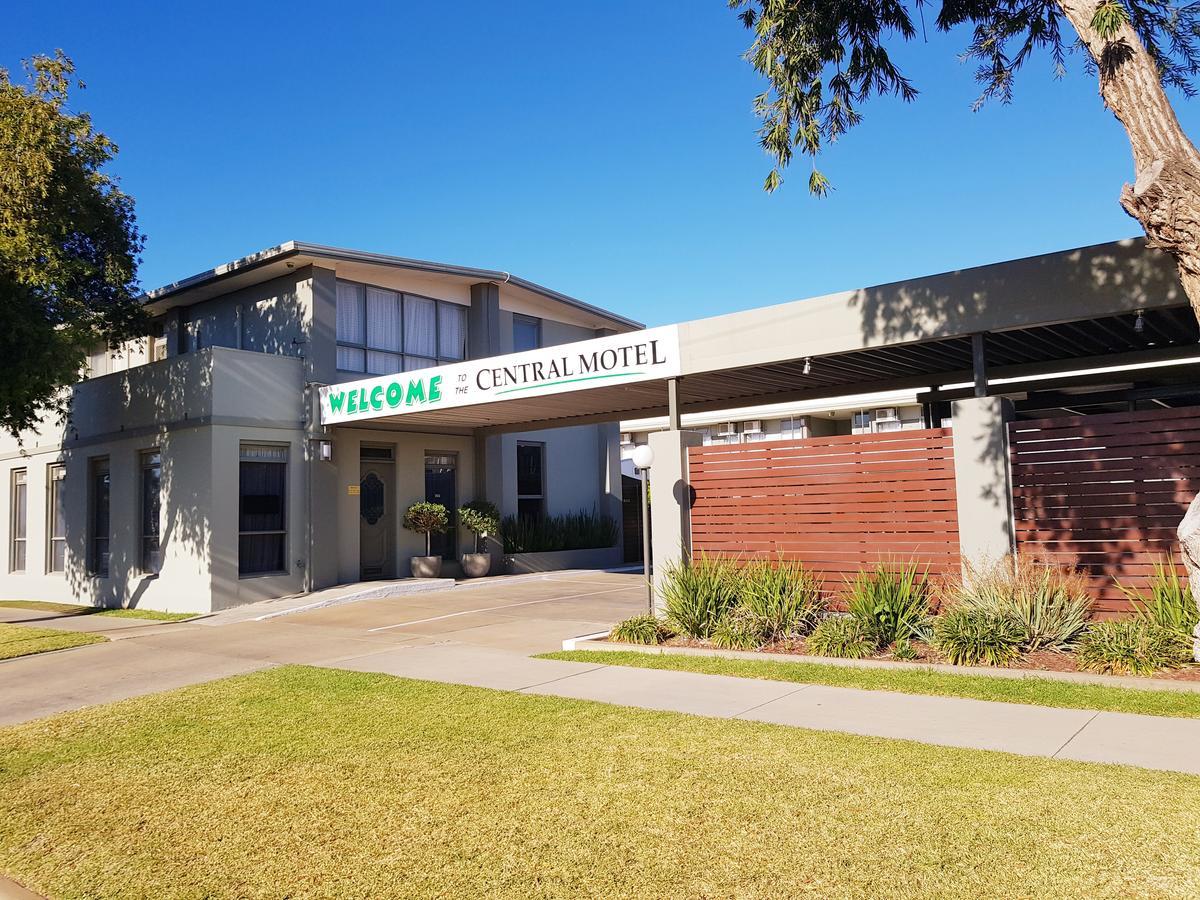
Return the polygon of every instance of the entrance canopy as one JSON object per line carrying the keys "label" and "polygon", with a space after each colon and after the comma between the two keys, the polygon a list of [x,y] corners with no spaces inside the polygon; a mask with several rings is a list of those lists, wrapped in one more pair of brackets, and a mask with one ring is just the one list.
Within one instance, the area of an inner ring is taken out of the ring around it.
{"label": "entrance canopy", "polygon": [[1200,360],[1200,331],[1168,257],[1132,239],[569,344],[329,386],[321,389],[322,424],[427,431],[518,431],[633,418],[709,411],[742,405],[817,399],[878,390],[929,389],[929,398],[948,399],[980,392],[1012,393],[1023,379],[1113,366],[1186,364]]}

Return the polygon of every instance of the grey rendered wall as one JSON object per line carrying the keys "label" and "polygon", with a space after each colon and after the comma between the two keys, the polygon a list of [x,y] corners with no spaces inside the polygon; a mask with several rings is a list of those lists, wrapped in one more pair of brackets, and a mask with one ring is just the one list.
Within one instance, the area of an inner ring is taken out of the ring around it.
{"label": "grey rendered wall", "polygon": [[306,305],[299,285],[311,276],[311,270],[306,268],[292,274],[190,306],[182,311],[184,328],[194,334],[198,329],[203,335],[203,347],[215,346],[292,356],[303,356],[306,334]]}

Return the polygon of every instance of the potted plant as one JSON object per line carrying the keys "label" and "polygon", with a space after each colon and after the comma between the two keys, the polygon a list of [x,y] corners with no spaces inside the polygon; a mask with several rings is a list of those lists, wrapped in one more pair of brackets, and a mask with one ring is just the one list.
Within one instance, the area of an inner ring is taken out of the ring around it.
{"label": "potted plant", "polygon": [[489,536],[497,534],[499,527],[499,509],[488,500],[475,500],[466,504],[457,511],[460,525],[474,535],[475,552],[462,555],[461,562],[463,573],[468,577],[480,577],[490,573],[492,562],[492,556],[486,549],[486,541]]}
{"label": "potted plant", "polygon": [[409,559],[413,577],[435,578],[440,576],[442,560],[440,556],[431,555],[431,533],[441,533],[447,530],[449,522],[449,515],[446,507],[442,504],[425,501],[419,501],[411,505],[405,512],[403,520],[403,528],[426,536],[426,556],[415,556]]}

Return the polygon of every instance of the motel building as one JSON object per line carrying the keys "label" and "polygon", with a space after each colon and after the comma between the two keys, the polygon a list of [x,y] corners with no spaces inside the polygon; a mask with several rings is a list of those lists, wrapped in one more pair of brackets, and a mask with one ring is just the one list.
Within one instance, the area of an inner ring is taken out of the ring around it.
{"label": "motel building", "polygon": [[[563,553],[508,554],[492,536],[493,572],[617,566],[640,559],[639,489],[631,449],[648,443],[653,571],[696,552],[793,556],[832,582],[883,556],[922,559],[932,572],[956,570],[963,560],[1033,549],[1086,567],[1102,603],[1119,606],[1110,578],[1137,581],[1173,542],[1173,528],[1197,490],[1200,431],[1200,333],[1168,258],[1136,241],[1122,241],[652,328],[507,273],[289,242],[152,291],[144,297],[155,323],[146,340],[94,352],[85,377],[71,389],[69,417],[0,443],[2,597],[205,612],[347,584],[410,577],[409,558],[425,554],[424,538],[401,528],[404,509],[429,499],[454,509],[471,499],[487,499],[516,521],[585,512],[615,521],[613,545]],[[432,541],[450,577],[475,538],[456,528]]]}

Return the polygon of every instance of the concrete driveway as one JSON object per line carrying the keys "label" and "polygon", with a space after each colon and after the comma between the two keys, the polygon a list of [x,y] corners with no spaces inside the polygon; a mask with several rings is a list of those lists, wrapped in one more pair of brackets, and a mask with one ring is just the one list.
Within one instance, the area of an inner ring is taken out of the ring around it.
{"label": "concrete driveway", "polygon": [[43,627],[103,629],[111,641],[62,652],[0,661],[0,726],[69,710],[174,688],[286,663],[367,667],[367,658],[400,648],[435,645],[496,659],[560,649],[563,639],[600,631],[646,607],[645,584],[638,573],[574,572],[467,582],[447,590],[403,595],[305,611],[263,621],[241,620],[223,624],[221,617],[181,623],[161,623],[90,616],[65,616],[9,610],[8,621],[29,621]]}

